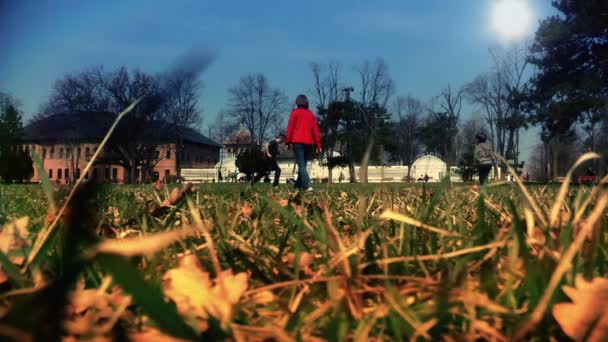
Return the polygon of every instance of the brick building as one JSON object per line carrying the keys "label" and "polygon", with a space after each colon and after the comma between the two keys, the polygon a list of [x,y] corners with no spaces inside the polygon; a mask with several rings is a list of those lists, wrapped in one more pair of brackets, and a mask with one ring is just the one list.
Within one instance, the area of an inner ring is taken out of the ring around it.
{"label": "brick building", "polygon": [[[25,127],[23,142],[25,151],[36,151],[50,179],[57,183],[67,183],[78,178],[92,156],[114,120],[114,115],[105,113],[85,113],[71,114],[57,114],[46,117]],[[214,167],[219,160],[221,145],[190,128],[178,127],[171,129],[159,123],[152,122],[141,128],[146,132],[137,136],[144,137],[147,146],[157,146],[153,158],[153,170],[151,175],[143,175],[140,165],[134,172],[135,182],[144,180],[155,174],[162,180],[172,175],[177,175],[182,168],[205,168]],[[119,164],[120,157],[109,155],[109,151],[103,151],[96,163],[86,176],[87,179],[92,179],[98,182],[109,182],[122,183],[129,179],[126,169]],[[36,169],[32,181],[39,181],[39,176]]]}

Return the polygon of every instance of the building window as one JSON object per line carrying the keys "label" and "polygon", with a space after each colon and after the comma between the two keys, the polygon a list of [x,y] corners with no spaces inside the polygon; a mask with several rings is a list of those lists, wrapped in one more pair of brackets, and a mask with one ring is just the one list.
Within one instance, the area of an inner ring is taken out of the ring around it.
{"label": "building window", "polygon": [[49,169],[49,179],[51,179],[52,181],[53,177],[53,169]]}
{"label": "building window", "polygon": [[77,156],[75,157],[79,158],[81,155],[81,147],[78,147],[77,150]]}
{"label": "building window", "polygon": [[104,175],[105,179],[110,179],[110,169],[108,168],[105,169],[105,173]]}
{"label": "building window", "polygon": [[160,151],[156,150],[155,153],[155,159],[158,160],[160,159]]}
{"label": "building window", "polygon": [[66,168],[64,171],[64,175],[66,180],[69,179],[69,169]]}
{"label": "building window", "polygon": [[86,158],[90,158],[91,154],[90,152],[90,148],[88,147],[86,147],[85,150],[85,156]]}
{"label": "building window", "polygon": [[42,159],[45,159],[46,157],[46,152],[47,152],[46,148],[42,148]]}
{"label": "building window", "polygon": [[54,159],[55,157],[55,152],[54,147],[51,147],[50,150],[50,159]]}
{"label": "building window", "polygon": [[170,160],[171,158],[171,152],[172,151],[168,150],[166,152],[166,159]]}
{"label": "building window", "polygon": [[62,179],[62,169],[57,169],[57,179],[60,180]]}
{"label": "building window", "polygon": [[112,178],[113,180],[117,180],[117,168],[113,168],[112,171]]}
{"label": "building window", "polygon": [[71,147],[67,147],[66,150],[66,158],[71,158]]}
{"label": "building window", "polygon": [[58,151],[58,157],[59,159],[63,159],[64,155],[63,150],[63,148],[59,148]]}
{"label": "building window", "polygon": [[170,171],[171,170],[167,169],[165,171],[165,179],[169,177],[170,175]]}
{"label": "building window", "polygon": [[81,168],[76,168],[75,178],[78,179],[79,179],[81,174],[80,169]]}

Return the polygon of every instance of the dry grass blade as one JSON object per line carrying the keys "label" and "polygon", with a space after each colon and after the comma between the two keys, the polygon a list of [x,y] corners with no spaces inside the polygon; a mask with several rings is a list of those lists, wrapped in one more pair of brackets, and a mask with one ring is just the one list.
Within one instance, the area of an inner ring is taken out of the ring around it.
{"label": "dry grass blade", "polygon": [[421,222],[405,215],[397,213],[387,210],[381,214],[380,219],[388,219],[393,220],[407,224],[413,226],[420,228],[445,236],[450,236],[457,237],[461,236],[458,233],[452,232],[438,228],[432,226]]}
{"label": "dry grass blade", "polygon": [[602,187],[600,186],[608,183],[608,175],[606,175],[599,181],[598,186],[593,187],[592,191],[591,192],[584,202],[578,209],[575,214],[574,218],[574,222],[578,222],[582,217],[586,209],[591,202],[595,197]]}
{"label": "dry grass blade", "polygon": [[43,246],[47,241],[52,232],[56,229],[58,223],[71,201],[80,185],[82,184],[90,169],[96,160],[115,129],[122,118],[132,110],[139,103],[141,99],[137,99],[117,116],[104,138],[80,175],[71,191],[50,226],[39,234],[29,255],[23,268],[24,273],[35,258],[36,258]]}
{"label": "dry grass blade", "polygon": [[[488,244],[464,249],[453,252],[442,254],[425,255],[413,256],[408,256],[388,258],[378,260],[373,262],[380,266],[386,265],[399,262],[427,261],[436,261],[442,259],[447,259],[481,251],[491,249],[499,248],[503,247],[508,243],[505,241],[499,241]],[[363,263],[359,265],[359,269],[363,269],[373,263]]]}
{"label": "dry grass blade", "polygon": [[265,291],[270,291],[290,286],[295,286],[311,284],[316,283],[327,282],[335,280],[344,280],[344,276],[335,276],[331,277],[317,277],[310,279],[294,280],[276,283],[269,285],[264,286],[246,291],[244,295],[246,296]]}
{"label": "dry grass blade", "polygon": [[571,178],[574,171],[583,163],[589,160],[594,159],[598,159],[602,157],[598,154],[590,152],[585,154],[580,157],[570,169],[565,177],[558,194],[551,208],[549,218],[549,223],[552,227],[557,220],[561,206],[567,194]]}
{"label": "dry grass blade", "polygon": [[[324,219],[327,227],[330,232],[333,239],[330,241],[335,252],[344,255],[345,247],[343,242],[339,233],[333,224],[331,214],[326,206],[323,215]],[[344,274],[351,278],[352,272],[350,264],[345,257],[342,264],[344,269]]]}
{"label": "dry grass blade", "polygon": [[601,218],[608,203],[608,192],[604,192],[599,199],[595,207],[587,219],[583,224],[575,239],[564,254],[552,275],[548,285],[539,303],[532,313],[530,319],[523,324],[517,331],[513,338],[516,341],[522,341],[528,334],[540,321],[545,313],[555,290],[559,284],[564,274],[570,269],[572,260],[582,246],[585,239],[591,232],[597,221]]}
{"label": "dry grass blade", "polygon": [[116,254],[129,257],[137,255],[147,255],[152,254],[164,248],[181,239],[200,233],[200,230],[192,228],[186,228],[184,229],[176,230],[157,233],[145,236],[126,239],[116,239],[106,240],[97,245],[90,253],[94,255],[100,253]]}
{"label": "dry grass blade", "polygon": [[494,154],[497,158],[501,160],[507,167],[511,175],[513,175],[516,182],[525,198],[532,208],[537,216],[537,217],[542,224],[546,226],[547,225],[547,221],[543,213],[538,204],[531,195],[523,183],[521,179],[505,158],[497,154]]}
{"label": "dry grass blade", "polygon": [[202,219],[198,211],[190,199],[189,198],[187,202],[191,214],[193,218],[197,228],[202,232],[208,245],[209,253],[211,257],[212,263],[214,267],[214,271],[219,275],[222,271],[217,253],[213,239],[206,224]]}

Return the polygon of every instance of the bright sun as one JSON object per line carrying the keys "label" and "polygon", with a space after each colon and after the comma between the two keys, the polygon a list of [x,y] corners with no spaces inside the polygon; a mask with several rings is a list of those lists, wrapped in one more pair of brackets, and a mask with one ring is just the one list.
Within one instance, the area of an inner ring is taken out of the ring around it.
{"label": "bright sun", "polygon": [[495,0],[491,15],[491,24],[493,31],[494,31],[507,40],[515,40],[526,36],[529,32],[532,22],[532,12],[526,0]]}

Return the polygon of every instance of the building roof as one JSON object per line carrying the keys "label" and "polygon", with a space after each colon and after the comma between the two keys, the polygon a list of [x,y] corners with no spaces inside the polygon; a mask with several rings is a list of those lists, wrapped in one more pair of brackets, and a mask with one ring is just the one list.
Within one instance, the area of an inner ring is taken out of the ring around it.
{"label": "building roof", "polygon": [[232,135],[227,139],[224,141],[224,145],[250,145],[252,142],[250,133],[245,129],[244,128]]}
{"label": "building roof", "polygon": [[[115,114],[109,113],[63,113],[48,116],[34,122],[25,127],[23,139],[25,142],[48,143],[64,142],[68,141],[97,142],[103,139],[115,118]],[[175,141],[176,137],[180,137],[183,141],[192,143],[217,147],[222,147],[217,143],[193,129],[182,126],[168,126],[158,120],[145,124],[143,137],[146,139],[162,141]]]}
{"label": "building roof", "polygon": [[446,167],[446,163],[439,158],[435,156],[431,155],[427,155],[420,157],[414,161],[413,166],[413,167],[418,166],[425,166],[423,167],[433,166]]}

